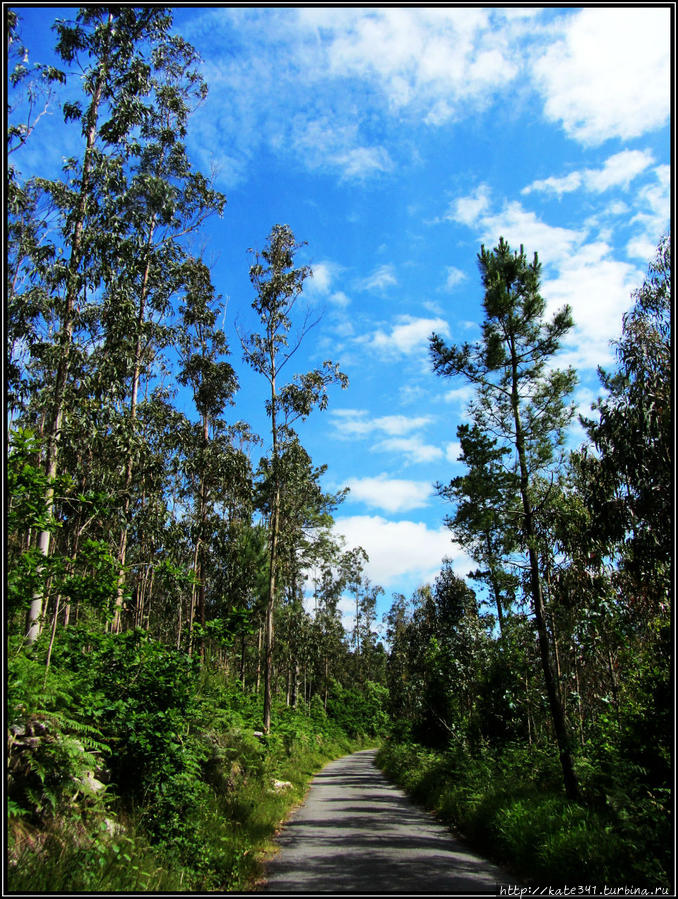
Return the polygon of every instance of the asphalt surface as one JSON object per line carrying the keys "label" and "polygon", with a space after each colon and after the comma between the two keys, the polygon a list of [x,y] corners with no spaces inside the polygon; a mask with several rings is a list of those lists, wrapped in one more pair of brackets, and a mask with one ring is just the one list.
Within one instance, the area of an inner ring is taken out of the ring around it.
{"label": "asphalt surface", "polygon": [[365,750],[329,763],[313,780],[304,804],[294,811],[278,837],[279,852],[267,864],[267,882],[261,884],[259,891],[273,893],[352,893],[499,894],[498,884],[517,884],[508,873],[473,853],[427,812],[415,806],[402,790],[389,783],[373,762],[377,750]]}

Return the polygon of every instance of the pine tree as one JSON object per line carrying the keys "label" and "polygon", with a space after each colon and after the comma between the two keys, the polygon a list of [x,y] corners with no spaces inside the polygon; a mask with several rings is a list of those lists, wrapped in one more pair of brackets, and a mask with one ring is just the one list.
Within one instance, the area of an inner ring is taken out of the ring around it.
{"label": "pine tree", "polygon": [[567,306],[556,313],[551,322],[542,321],[546,303],[540,293],[540,265],[537,256],[529,263],[522,247],[515,253],[501,237],[498,246],[491,252],[482,247],[478,259],[485,293],[483,303],[485,314],[481,340],[474,344],[448,347],[439,335],[432,335],[430,346],[434,372],[445,377],[463,376],[477,387],[472,416],[489,432],[497,435],[512,450],[521,504],[520,530],[522,547],[529,560],[529,591],[536,623],[544,679],[568,797],[576,799],[579,793],[572,757],[570,739],[551,659],[535,520],[540,512],[534,490],[536,479],[560,463],[566,427],[574,412],[566,401],[575,384],[575,372],[547,368],[547,364],[558,349],[560,341],[572,325],[571,311]]}

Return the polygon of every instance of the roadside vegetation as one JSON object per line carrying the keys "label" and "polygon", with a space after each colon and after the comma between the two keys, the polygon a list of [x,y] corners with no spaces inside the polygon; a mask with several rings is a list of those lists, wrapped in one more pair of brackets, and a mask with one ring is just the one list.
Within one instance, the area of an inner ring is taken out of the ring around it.
{"label": "roadside vegetation", "polygon": [[455,507],[447,526],[480,567],[469,578],[483,589],[477,593],[447,565],[432,586],[422,587],[410,600],[397,595],[388,616],[388,663],[389,709],[395,725],[378,758],[385,771],[486,853],[510,867],[523,881],[544,886],[671,889],[673,868],[673,710],[671,587],[673,549],[670,312],[671,240],[664,238],[630,309],[617,345],[617,371],[600,373],[604,392],[593,419],[583,421],[589,440],[577,453],[563,453],[559,430],[567,419],[565,400],[572,377],[540,364],[567,316],[555,317],[551,330],[528,320],[544,310],[537,291],[538,264],[502,245],[478,257],[487,291],[484,347],[447,348],[434,337],[431,347],[436,368],[443,375],[465,374],[477,387],[477,396],[458,434],[467,473],[438,489]]}
{"label": "roadside vegetation", "polygon": [[115,636],[72,627],[55,648],[49,673],[45,678],[44,649],[27,654],[11,646],[10,670],[8,778],[9,819],[8,888],[13,892],[74,892],[243,890],[250,887],[260,873],[260,857],[291,807],[302,798],[309,778],[329,760],[376,742],[375,723],[385,721],[381,692],[373,690],[371,700],[333,685],[326,710],[319,698],[292,709],[280,698],[274,705],[275,728],[267,735],[260,730],[262,702],[222,673],[156,641],[138,628]]}
{"label": "roadside vegetation", "polygon": [[[6,433],[7,889],[11,892],[219,891],[252,888],[274,831],[324,761],[388,738],[379,755],[386,771],[488,853],[542,884],[668,886],[672,863],[672,689],[673,435],[669,236],[663,238],[617,341],[617,370],[600,373],[603,394],[575,452],[566,449],[576,371],[558,368],[558,352],[573,323],[567,306],[547,320],[538,263],[503,242],[478,254],[487,314],[479,343],[450,346],[434,334],[430,342],[432,370],[476,391],[457,433],[466,474],[436,486],[450,506],[449,534],[479,566],[464,580],[446,560],[437,578],[408,598],[396,593],[380,639],[376,604],[383,590],[366,576],[367,553],[336,538],[333,515],[347,493],[323,490],[324,465],[310,459],[296,424],[323,411],[348,381],[335,361],[291,377],[287,364],[312,324],[301,305],[308,268],[295,261],[302,245],[287,225],[273,225],[250,268],[253,331],[240,335],[242,361],[265,386],[265,436],[230,415],[240,384],[223,326],[225,310],[199,248],[201,224],[224,211],[225,197],[190,163],[184,142],[192,111],[206,94],[195,49],[173,34],[170,8],[96,5],[55,24],[56,53],[64,69],[33,63],[15,12],[7,9],[8,108]],[[40,112],[59,102],[73,150],[59,178],[25,177],[11,164],[13,150],[32,142]],[[345,632],[341,615],[350,603],[352,626]]]}

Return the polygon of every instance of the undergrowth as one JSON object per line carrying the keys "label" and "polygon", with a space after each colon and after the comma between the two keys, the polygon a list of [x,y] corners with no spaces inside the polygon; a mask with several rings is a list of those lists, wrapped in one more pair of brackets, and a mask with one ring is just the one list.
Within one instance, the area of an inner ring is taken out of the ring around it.
{"label": "undergrowth", "polygon": [[329,760],[376,742],[371,709],[362,706],[352,709],[339,685],[334,696],[341,695],[342,723],[327,714],[319,699],[293,709],[276,702],[270,734],[261,733],[261,698],[247,692],[225,674],[148,638],[141,630],[114,636],[71,628],[54,647],[49,671],[45,674],[44,650],[26,651],[10,644],[8,671],[8,849],[5,881],[9,892],[129,892],[238,891],[250,889],[261,875],[263,858],[281,821],[303,796],[310,777]]}
{"label": "undergrowth", "polygon": [[640,794],[628,780],[624,797],[601,797],[587,778],[586,763],[581,761],[579,773],[586,797],[580,804],[567,800],[560,789],[558,761],[554,754],[538,746],[508,745],[501,751],[485,747],[475,752],[460,748],[435,751],[410,742],[385,741],[377,755],[377,764],[392,779],[483,853],[503,865],[521,881],[532,886],[579,889],[583,886],[602,892],[606,888],[639,888],[651,891],[670,888],[671,852],[671,828],[666,797]]}

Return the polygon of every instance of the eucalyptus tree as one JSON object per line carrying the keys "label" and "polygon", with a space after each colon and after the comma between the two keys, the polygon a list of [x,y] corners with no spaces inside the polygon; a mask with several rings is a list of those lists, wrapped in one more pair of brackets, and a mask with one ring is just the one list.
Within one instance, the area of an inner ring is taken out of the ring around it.
{"label": "eucalyptus tree", "polygon": [[381,651],[375,630],[376,614],[376,605],[378,597],[385,592],[380,585],[372,585],[368,578],[363,578],[362,588],[355,627],[356,635],[356,643],[360,648],[355,660],[356,670],[362,682],[379,679],[383,673],[380,669]]}
{"label": "eucalyptus tree", "polygon": [[342,567],[341,546],[328,544],[329,551],[324,554],[320,566],[320,571],[314,587],[315,603],[314,629],[316,636],[317,649],[316,656],[316,682],[322,689],[323,705],[326,710],[332,679],[343,681],[346,673],[347,642],[339,604],[346,585],[345,572]]}
{"label": "eucalyptus tree", "polygon": [[434,583],[430,599],[433,632],[429,637],[422,663],[424,674],[425,694],[432,735],[450,736],[461,743],[468,743],[475,735],[471,722],[481,674],[488,660],[488,636],[486,622],[478,613],[477,599],[473,590],[454,572],[450,561],[446,559]]}
{"label": "eucalyptus tree", "polygon": [[[602,663],[591,667],[593,692],[611,697],[615,711],[605,732],[596,737],[604,763],[624,772],[624,789],[637,795],[657,797],[657,813],[668,821],[672,749],[669,738],[675,699],[671,690],[674,636],[672,630],[672,577],[674,565],[674,456],[672,319],[671,240],[669,234],[662,238],[641,287],[632,294],[633,304],[623,318],[621,338],[614,343],[618,362],[614,372],[599,371],[605,393],[597,404],[598,420],[583,421],[594,446],[575,458],[582,497],[589,517],[593,548],[610,556],[608,590],[587,607],[582,626],[594,624],[601,634],[596,646],[590,644],[593,634],[587,633],[589,651],[605,647]],[[596,573],[597,559],[591,559],[585,569],[587,574]],[[617,743],[613,760],[607,746]]]}
{"label": "eucalyptus tree", "polygon": [[[66,159],[63,179],[33,178],[41,206],[53,214],[48,245],[34,261],[33,282],[42,285],[50,304],[41,312],[49,332],[44,340],[32,347],[33,366],[42,372],[43,385],[35,405],[44,419],[46,473],[52,480],[58,469],[58,451],[63,439],[71,393],[73,365],[87,352],[83,340],[100,341],[98,326],[102,295],[114,296],[120,319],[125,317],[133,297],[144,296],[147,260],[140,246],[148,247],[153,202],[160,219],[172,204],[174,187],[163,194],[156,169],[147,160],[157,157],[157,143],[163,114],[165,150],[170,156],[183,126],[180,95],[184,87],[171,95],[172,85],[187,77],[192,92],[197,82],[184,63],[191,54],[185,45],[170,36],[171,14],[164,8],[87,7],[80,10],[74,21],[57,20],[57,53],[66,65],[78,67],[83,99],[69,99],[63,106],[65,121],[80,127],[83,142],[80,155]],[[137,199],[145,226],[121,210],[135,204],[130,198],[132,169],[144,174],[145,199]],[[28,641],[34,640],[39,634],[42,596],[35,596],[29,616]],[[43,555],[49,554],[50,534],[42,532],[38,544]],[[53,499],[49,490],[45,500],[50,507]],[[182,208],[181,196],[173,208]],[[174,121],[166,119],[171,109]]]}
{"label": "eucalyptus tree", "polygon": [[154,50],[148,88],[154,101],[137,129],[126,142],[130,161],[128,171],[117,173],[117,191],[109,201],[106,219],[120,238],[111,244],[105,276],[106,288],[102,318],[105,363],[99,376],[120,383],[129,404],[122,425],[128,448],[123,488],[124,504],[119,553],[121,570],[119,595],[114,629],[119,629],[132,481],[133,479],[139,395],[142,377],[156,377],[161,349],[181,341],[184,332],[180,325],[177,338],[172,324],[174,299],[183,296],[185,305],[197,306],[196,294],[213,295],[207,265],[187,252],[186,237],[197,232],[209,215],[222,213],[225,200],[189,162],[184,141],[191,112],[206,97],[207,87],[197,70],[199,59],[195,50],[180,37],[170,36]]}
{"label": "eucalyptus tree", "polygon": [[361,631],[360,627],[361,609],[361,589],[363,585],[364,569],[369,559],[367,552],[360,545],[343,553],[340,560],[340,566],[346,588],[353,594],[355,603],[355,613],[353,631],[353,642],[354,654],[357,659],[360,652]]}
{"label": "eucalyptus tree", "polygon": [[[294,675],[291,685],[290,695],[296,698],[296,687],[302,659],[306,662],[305,671],[310,662],[311,650],[308,641],[309,631],[306,613],[303,607],[306,580],[314,566],[336,548],[330,534],[333,523],[332,513],[344,498],[346,490],[335,494],[323,491],[321,480],[326,471],[326,466],[314,466],[309,455],[296,438],[290,434],[279,456],[279,477],[284,486],[279,499],[279,531],[278,552],[280,588],[285,588],[287,596],[286,617],[290,624],[287,652]],[[256,500],[260,512],[270,521],[275,495],[276,483],[273,477],[273,467],[270,459],[262,459],[257,477]]]}
{"label": "eucalyptus tree", "polygon": [[389,652],[387,666],[387,682],[389,693],[389,709],[392,720],[396,723],[402,735],[414,718],[412,706],[413,700],[412,677],[409,652],[412,623],[412,611],[407,599],[402,593],[395,593],[389,611],[383,615],[383,621],[386,626],[386,638],[389,645]]}
{"label": "eucalyptus tree", "polygon": [[599,419],[582,420],[596,452],[583,451],[579,460],[581,474],[585,477],[587,502],[595,514],[598,535],[619,549],[635,600],[653,611],[668,609],[673,553],[673,466],[674,432],[671,411],[673,404],[671,241],[668,234],[660,242],[643,284],[633,295],[633,307],[624,315],[621,339],[615,341],[618,366],[614,373],[598,370],[606,394],[595,404]]}
{"label": "eucalyptus tree", "polygon": [[562,338],[573,325],[570,308],[565,306],[548,322],[543,319],[546,303],[540,293],[541,267],[536,254],[530,264],[523,249],[514,252],[501,237],[498,246],[490,251],[482,247],[478,259],[485,292],[483,302],[485,314],[480,341],[449,347],[438,334],[431,337],[430,348],[434,372],[444,377],[463,377],[476,387],[476,397],[472,406],[473,417],[513,452],[521,508],[519,526],[521,547],[528,557],[529,591],[536,623],[543,674],[568,798],[578,798],[579,790],[572,759],[571,742],[552,666],[535,521],[540,512],[533,487],[538,476],[546,477],[561,464],[566,428],[574,413],[567,401],[577,378],[573,369],[559,370],[548,366]]}
{"label": "eucalyptus tree", "polygon": [[252,251],[256,260],[250,268],[250,279],[256,293],[252,306],[260,319],[261,329],[241,339],[245,361],[267,381],[269,392],[266,408],[270,423],[271,444],[270,457],[272,496],[269,523],[270,547],[269,578],[265,633],[265,665],[263,726],[266,732],[270,729],[274,630],[273,613],[277,595],[278,547],[280,532],[281,495],[285,487],[281,458],[285,446],[293,437],[292,425],[298,420],[306,418],[314,408],[324,409],[327,404],[327,388],[335,382],[347,387],[348,380],[335,363],[328,361],[322,367],[294,377],[281,386],[281,376],[298,349],[311,326],[307,315],[298,333],[291,344],[292,314],[311,270],[308,266],[294,267],[295,255],[302,245],[296,242],[293,232],[287,225],[275,225],[269,234],[266,246],[261,252]]}
{"label": "eucalyptus tree", "polygon": [[25,182],[15,164],[13,154],[25,145],[54,100],[54,84],[65,82],[65,74],[54,67],[30,61],[30,55],[21,38],[19,17],[15,10],[6,11],[8,79],[6,201],[6,323],[7,333],[6,376],[8,409],[11,414],[24,408],[28,393],[25,364],[30,346],[38,337],[38,320],[48,300],[45,290],[33,280],[34,260],[38,259],[43,263],[54,258],[49,248],[42,246],[46,224],[39,211],[35,185]]}
{"label": "eucalyptus tree", "polygon": [[211,438],[224,436],[225,426],[222,417],[226,405],[231,404],[239,384],[233,368],[227,360],[228,350],[225,334],[216,324],[220,307],[215,297],[208,268],[201,260],[184,260],[182,277],[185,287],[179,332],[180,364],[177,381],[190,388],[198,420],[196,425],[186,424],[185,433],[190,439],[184,449],[189,484],[196,484],[191,490],[194,506],[194,533],[193,570],[194,580],[189,615],[189,655],[192,651],[192,634],[196,611],[203,629],[205,625],[205,601],[207,570],[206,555],[209,542],[208,519],[217,491],[226,494],[229,486],[224,484],[225,457],[230,451],[230,442]]}

